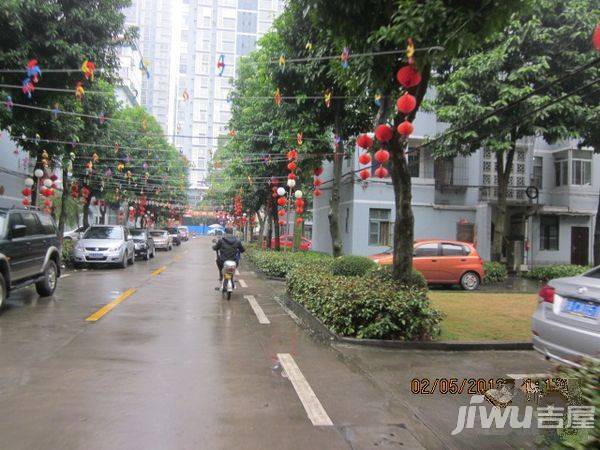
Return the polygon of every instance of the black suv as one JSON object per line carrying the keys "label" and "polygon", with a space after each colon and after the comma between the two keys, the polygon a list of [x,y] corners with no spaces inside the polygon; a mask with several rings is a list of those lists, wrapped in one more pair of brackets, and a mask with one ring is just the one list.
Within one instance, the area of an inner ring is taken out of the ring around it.
{"label": "black suv", "polygon": [[60,245],[54,220],[48,215],[36,210],[10,209],[0,208],[0,309],[3,306],[6,298],[12,290],[34,284],[39,296],[51,296],[55,290],[60,273]]}

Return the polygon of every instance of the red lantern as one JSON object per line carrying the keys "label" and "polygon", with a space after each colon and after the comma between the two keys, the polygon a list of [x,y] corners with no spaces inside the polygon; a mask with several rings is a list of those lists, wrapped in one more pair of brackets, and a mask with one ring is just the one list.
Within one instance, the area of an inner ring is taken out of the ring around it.
{"label": "red lantern", "polygon": [[295,150],[292,150],[287,153],[287,159],[289,160],[293,160],[297,158],[298,154],[299,153]]}
{"label": "red lantern", "polygon": [[391,140],[393,136],[393,132],[392,128],[388,125],[387,124],[383,124],[378,126],[375,130],[375,135],[377,139],[381,142],[385,143]]}
{"label": "red lantern", "polygon": [[278,215],[280,216],[284,216],[286,213],[287,212],[283,209],[281,209],[278,211]]}
{"label": "red lantern", "polygon": [[278,197],[277,204],[280,206],[284,206],[286,203],[286,199],[284,197],[280,197],[279,199]]}
{"label": "red lantern", "polygon": [[400,84],[405,88],[410,88],[418,85],[421,81],[421,75],[417,69],[412,65],[408,65],[399,69],[397,73],[397,79]]}
{"label": "red lantern", "polygon": [[380,167],[375,170],[375,175],[379,178],[386,178],[388,175],[388,171],[387,169],[383,167]]}
{"label": "red lantern", "polygon": [[322,183],[322,181],[318,178],[317,178],[313,181],[313,185],[316,187],[320,186]]}
{"label": "red lantern", "polygon": [[318,167],[314,169],[314,175],[318,177],[318,176],[322,175],[324,169],[322,167]]}
{"label": "red lantern", "polygon": [[24,197],[28,197],[32,194],[32,190],[29,188],[27,187],[22,190],[22,194]]}
{"label": "red lantern", "polygon": [[30,199],[29,198],[25,198],[22,200],[22,204],[25,206],[29,206],[31,203]]}
{"label": "red lantern", "polygon": [[299,198],[295,200],[295,205],[298,207],[303,207],[304,205],[304,200],[300,198]]}
{"label": "red lantern", "polygon": [[54,174],[53,173],[50,177],[51,181],[53,181],[53,182],[57,180],[59,178]]}
{"label": "red lantern", "polygon": [[389,152],[387,150],[381,149],[375,153],[375,159],[381,164],[383,164],[389,160],[390,156]]}
{"label": "red lantern", "polygon": [[407,121],[405,121],[398,125],[397,129],[398,133],[402,135],[403,136],[408,136],[412,134],[414,130],[414,127],[411,122]]}
{"label": "red lantern", "polygon": [[356,142],[358,146],[364,149],[369,149],[372,147],[373,143],[373,139],[369,136],[366,134],[362,134],[360,135],[359,135]]}
{"label": "red lantern", "polygon": [[290,171],[292,171],[296,170],[297,166],[295,162],[291,161],[293,162],[291,162],[287,165],[287,169]]}
{"label": "red lantern", "polygon": [[303,218],[297,218],[296,221],[297,224],[300,225],[301,225],[304,220]]}
{"label": "red lantern", "polygon": [[371,163],[371,157],[369,153],[364,153],[359,156],[359,163],[363,165],[367,165],[367,164]]}
{"label": "red lantern", "polygon": [[296,174],[292,173],[291,172],[288,176],[288,179],[294,179],[294,181],[297,177]]}
{"label": "red lantern", "polygon": [[397,107],[398,111],[404,114],[408,114],[414,110],[416,106],[416,99],[412,94],[406,93],[400,97],[397,101]]}
{"label": "red lantern", "polygon": [[50,207],[52,205],[52,201],[48,199],[46,199],[44,200],[44,204],[46,207]]}
{"label": "red lantern", "polygon": [[281,220],[281,218],[278,222],[280,226],[286,225],[284,224],[286,223],[285,220]]}
{"label": "red lantern", "polygon": [[363,181],[368,179],[370,176],[370,172],[368,169],[364,169],[359,172],[359,176]]}
{"label": "red lantern", "polygon": [[302,207],[297,207],[296,209],[296,213],[298,214],[302,214],[304,211]]}
{"label": "red lantern", "polygon": [[316,197],[320,197],[322,195],[322,191],[321,190],[317,188],[316,190],[315,188],[313,195]]}
{"label": "red lantern", "polygon": [[600,24],[597,24],[594,31],[592,39],[592,43],[594,47],[597,51],[600,51]]}

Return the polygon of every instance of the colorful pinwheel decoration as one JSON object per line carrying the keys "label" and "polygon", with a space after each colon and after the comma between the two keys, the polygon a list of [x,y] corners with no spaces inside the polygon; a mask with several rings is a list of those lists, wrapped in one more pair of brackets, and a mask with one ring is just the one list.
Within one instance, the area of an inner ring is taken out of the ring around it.
{"label": "colorful pinwheel decoration", "polygon": [[341,64],[344,69],[346,69],[349,67],[350,51],[348,47],[344,47],[341,55],[340,58],[342,62]]}
{"label": "colorful pinwheel decoration", "polygon": [[327,108],[328,108],[331,106],[332,96],[332,91],[329,89],[325,91],[324,96],[324,101]]}
{"label": "colorful pinwheel decoration", "polygon": [[223,74],[226,66],[225,61],[225,55],[223,54],[221,54],[218,59],[217,66],[217,68],[219,71],[218,75],[220,78]]}
{"label": "colorful pinwheel decoration", "polygon": [[185,88],[182,94],[182,99],[185,103],[186,102],[188,101],[190,97],[188,92]]}
{"label": "colorful pinwheel decoration", "polygon": [[13,104],[12,97],[11,96],[7,96],[5,103],[5,104],[7,111],[12,112]]}
{"label": "colorful pinwheel decoration", "polygon": [[96,67],[94,63],[88,60],[85,60],[82,65],[81,69],[86,79],[91,80],[89,79],[94,80],[94,73],[96,69]]}
{"label": "colorful pinwheel decoration", "polygon": [[40,68],[36,59],[30,59],[27,65],[27,69],[26,73],[28,78],[30,78],[33,82],[34,83],[38,83],[40,77],[41,77],[42,73]]}
{"label": "colorful pinwheel decoration", "polygon": [[302,145],[303,143],[303,134],[302,132],[298,132],[297,135],[297,141],[298,145]]}
{"label": "colorful pinwheel decoration", "polygon": [[33,84],[31,78],[27,77],[23,80],[22,85],[22,90],[25,95],[30,99],[32,98],[32,93],[34,92],[35,88],[34,84]]}
{"label": "colorful pinwheel decoration", "polygon": [[78,82],[76,85],[75,91],[75,95],[77,99],[81,101],[84,97],[85,95],[85,91],[82,82]]}
{"label": "colorful pinwheel decoration", "polygon": [[274,95],[274,100],[276,105],[279,106],[281,105],[282,99],[281,93],[279,88],[277,88]]}
{"label": "colorful pinwheel decoration", "polygon": [[282,71],[284,71],[285,70],[286,60],[285,56],[282,53],[279,58],[279,62],[278,63],[281,70]]}
{"label": "colorful pinwheel decoration", "polygon": [[382,95],[380,93],[376,93],[374,98],[374,102],[377,107],[380,107],[381,105],[381,99]]}
{"label": "colorful pinwheel decoration", "polygon": [[414,64],[414,59],[413,57],[415,50],[413,42],[411,38],[407,38],[407,45],[406,54],[408,61],[409,64]]}
{"label": "colorful pinwheel decoration", "polygon": [[53,117],[55,120],[57,119],[60,112],[59,105],[58,103],[55,103],[53,108],[51,112]]}

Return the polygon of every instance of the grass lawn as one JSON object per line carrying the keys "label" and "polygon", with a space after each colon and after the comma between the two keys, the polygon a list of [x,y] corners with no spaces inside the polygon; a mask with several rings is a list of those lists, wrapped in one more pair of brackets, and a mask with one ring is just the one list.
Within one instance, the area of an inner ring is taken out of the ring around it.
{"label": "grass lawn", "polygon": [[445,315],[442,325],[440,340],[481,341],[529,341],[531,337],[530,325],[532,316],[537,304],[537,294],[473,292],[451,292],[434,290],[429,292],[429,297],[434,307],[442,311]]}

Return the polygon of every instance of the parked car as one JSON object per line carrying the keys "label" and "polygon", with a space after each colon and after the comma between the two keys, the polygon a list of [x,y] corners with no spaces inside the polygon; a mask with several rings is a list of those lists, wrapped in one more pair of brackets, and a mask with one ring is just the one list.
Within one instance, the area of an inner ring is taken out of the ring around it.
{"label": "parked car", "polygon": [[[280,238],[280,247],[284,247],[291,248],[293,247],[294,237],[293,235],[281,235]],[[310,250],[312,243],[308,238],[302,236],[301,241],[299,248],[301,250]],[[272,238],[271,247],[275,247],[275,238]]]}
{"label": "parked car", "polygon": [[[417,241],[414,245],[413,262],[413,267],[423,275],[429,284],[438,284],[459,285],[466,290],[474,290],[479,287],[484,275],[483,262],[477,251],[472,244],[458,241],[433,239]],[[388,265],[392,264],[393,259],[392,248],[385,252],[368,257],[381,265]]]}
{"label": "parked car", "polygon": [[600,358],[600,265],[578,276],[554,279],[540,289],[537,310],[533,313],[532,322],[533,347],[547,358],[572,366],[579,366],[582,357]]}
{"label": "parked car", "polygon": [[73,230],[64,232],[63,235],[63,239],[76,241],[80,239],[82,234],[84,233],[87,228],[83,226],[82,226]]}
{"label": "parked car", "polygon": [[51,296],[55,290],[61,269],[60,258],[60,245],[55,224],[50,216],[36,210],[4,209],[0,207],[0,309],[4,304],[6,299],[12,290],[35,284],[36,292],[41,296]]}
{"label": "parked car", "polygon": [[178,228],[181,238],[182,241],[188,241],[189,239],[189,230],[187,226],[179,226]]}
{"label": "parked car", "polygon": [[153,240],[156,249],[161,249],[171,251],[173,246],[172,238],[167,230],[151,230],[149,233]]}
{"label": "parked car", "polygon": [[172,228],[167,228],[167,230],[172,239],[173,244],[178,246],[181,245],[182,239],[181,241],[181,236],[178,228],[174,227],[170,227]]}
{"label": "parked car", "polygon": [[120,225],[94,225],[87,229],[74,248],[74,259],[76,268],[84,265],[99,264],[116,264],[122,268],[126,268],[128,264],[133,264],[135,261],[135,251],[133,238],[128,228]]}
{"label": "parked car", "polygon": [[131,232],[133,238],[135,254],[136,257],[141,257],[146,261],[155,256],[155,246],[154,241],[148,230],[144,229],[132,229]]}
{"label": "parked car", "polygon": [[219,236],[224,235],[224,230],[221,228],[211,228],[213,229],[209,229],[207,233],[208,236]]}

